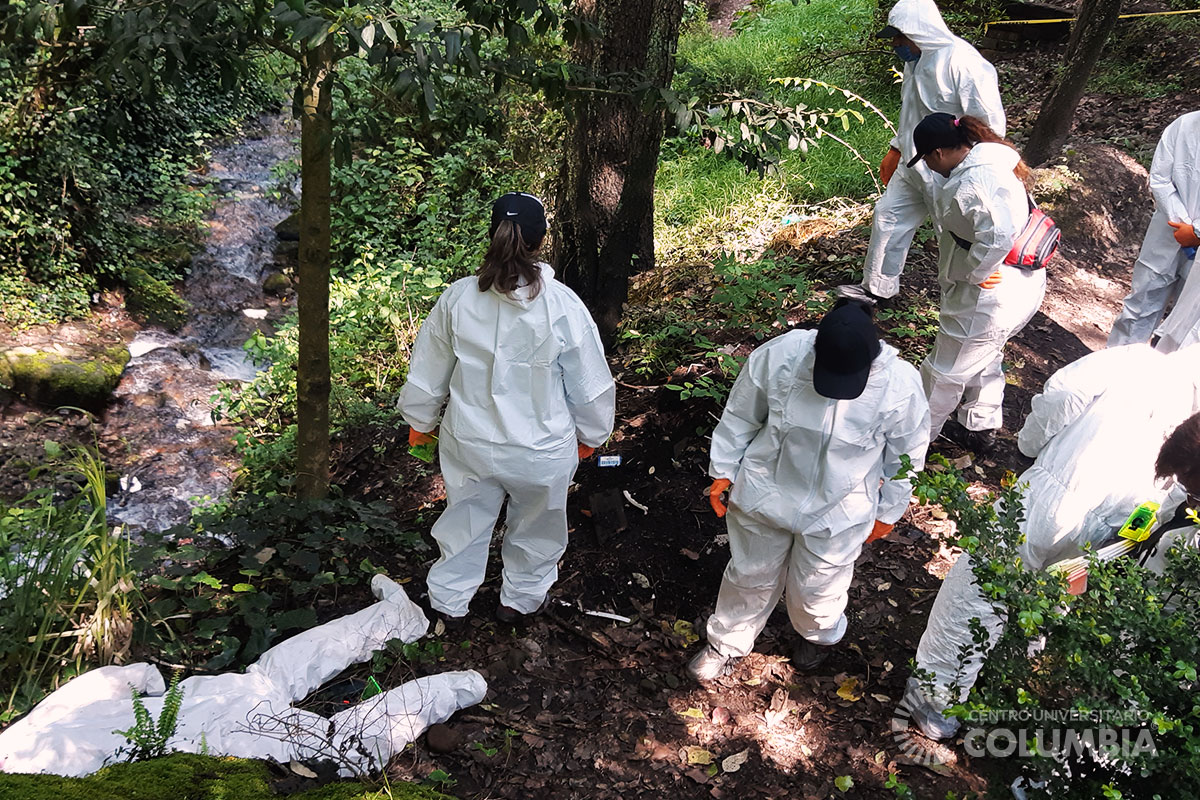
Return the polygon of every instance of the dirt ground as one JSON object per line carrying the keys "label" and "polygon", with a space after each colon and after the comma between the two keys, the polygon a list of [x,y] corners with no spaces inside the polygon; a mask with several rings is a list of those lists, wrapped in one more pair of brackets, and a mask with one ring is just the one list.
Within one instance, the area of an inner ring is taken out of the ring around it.
{"label": "dirt ground", "polygon": [[[889,537],[868,547],[858,563],[850,597],[848,634],[818,674],[798,674],[786,659],[792,635],[785,614],[777,611],[751,655],[728,677],[705,689],[690,682],[683,668],[697,648],[729,553],[723,525],[706,504],[708,436],[720,408],[697,401],[680,405],[677,394],[660,387],[640,387],[616,356],[612,364],[619,381],[617,434],[600,455],[620,455],[620,467],[581,464],[570,500],[571,542],[547,613],[519,630],[496,622],[499,558],[495,555],[465,630],[440,635],[441,652],[404,663],[405,675],[468,667],[484,672],[490,687],[486,702],[455,717],[433,744],[424,736],[389,766],[394,777],[422,780],[438,769],[447,775],[440,788],[465,800],[520,798],[874,798],[891,796],[882,784],[893,770],[924,799],[983,789],[999,766],[973,760],[954,744],[935,751],[947,764],[924,768],[905,755],[914,740],[892,730],[893,717],[933,596],[955,556],[950,526],[929,509],[913,507]],[[1082,106],[1063,174],[1046,206],[1065,232],[1043,309],[1006,351],[1009,382],[1003,438],[997,452],[980,460],[943,441],[933,448],[974,470],[982,487],[995,486],[1006,471],[1019,472],[1030,463],[1015,449],[1015,437],[1033,394],[1056,369],[1101,346],[1128,286],[1128,275],[1151,207],[1143,167],[1110,144],[1119,133],[1135,152],[1151,152],[1163,127],[1183,109],[1200,107],[1200,92],[1192,91],[1151,101],[1090,95]],[[403,520],[427,527],[440,509],[441,485],[435,471],[405,454],[404,431],[369,430],[337,444],[333,478],[353,497],[390,500]],[[1033,61],[1016,52],[997,56],[1014,130],[1029,127],[1046,84],[1045,68],[1061,45]],[[860,264],[867,233],[862,227],[807,236],[798,230],[794,255],[853,252]],[[936,295],[936,244],[913,247],[901,300]],[[388,569],[423,604],[427,565],[396,555]],[[622,496],[625,529],[588,515],[594,494]],[[718,3],[724,25],[744,2]],[[853,276],[828,274],[825,291]],[[833,782],[847,775],[854,785],[843,793]],[[14,403],[9,419],[33,413]],[[628,618],[617,622],[588,612]]]}

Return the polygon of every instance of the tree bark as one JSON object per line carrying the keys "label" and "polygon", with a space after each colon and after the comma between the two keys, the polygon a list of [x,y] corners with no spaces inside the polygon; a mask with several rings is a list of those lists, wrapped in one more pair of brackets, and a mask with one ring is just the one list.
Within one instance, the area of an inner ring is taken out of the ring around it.
{"label": "tree bark", "polygon": [[330,361],[329,354],[330,204],[332,123],[333,38],[329,37],[321,44],[304,52],[301,127],[301,196],[298,289],[299,339],[297,370],[297,398],[296,485],[299,496],[308,499],[321,499],[328,493],[330,448],[329,427]]}
{"label": "tree bark", "polygon": [[1058,155],[1066,141],[1072,125],[1074,115],[1086,87],[1087,82],[1120,13],[1121,0],[1083,0],[1068,47],[1060,80],[1043,103],[1024,151],[1026,163],[1036,166]]}
{"label": "tree bark", "polygon": [[[630,96],[596,95],[582,97],[573,103],[566,150],[559,174],[555,259],[564,280],[588,305],[607,345],[612,345],[627,295],[630,275],[654,266],[653,225],[653,190],[666,114],[660,107],[647,107]],[[683,0],[579,0],[574,9],[599,27],[601,35],[576,45],[575,59],[597,74],[640,74],[657,86],[669,87],[674,70],[675,51],[683,8]]]}

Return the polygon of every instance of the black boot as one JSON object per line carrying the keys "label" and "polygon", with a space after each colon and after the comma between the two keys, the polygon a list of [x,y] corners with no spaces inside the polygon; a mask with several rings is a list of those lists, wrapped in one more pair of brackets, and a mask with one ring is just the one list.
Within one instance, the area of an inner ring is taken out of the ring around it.
{"label": "black boot", "polygon": [[801,637],[793,647],[791,658],[792,666],[797,670],[803,672],[814,671],[822,665],[832,650],[833,645],[823,645],[811,642]]}

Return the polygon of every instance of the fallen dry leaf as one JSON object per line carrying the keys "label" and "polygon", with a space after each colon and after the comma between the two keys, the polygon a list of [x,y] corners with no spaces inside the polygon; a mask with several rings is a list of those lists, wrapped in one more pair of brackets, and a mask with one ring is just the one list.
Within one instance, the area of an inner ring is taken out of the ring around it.
{"label": "fallen dry leaf", "polygon": [[858,679],[853,677],[847,677],[840,685],[837,691],[837,695],[843,699],[853,702],[855,702],[861,699],[861,694],[858,690]]}
{"label": "fallen dry leaf", "polygon": [[684,748],[685,752],[685,760],[688,765],[705,765],[712,764],[714,757],[712,753],[704,748],[697,746],[688,746]]}
{"label": "fallen dry leaf", "polygon": [[720,765],[722,770],[727,773],[738,771],[744,763],[748,760],[750,750],[748,748],[722,760]]}

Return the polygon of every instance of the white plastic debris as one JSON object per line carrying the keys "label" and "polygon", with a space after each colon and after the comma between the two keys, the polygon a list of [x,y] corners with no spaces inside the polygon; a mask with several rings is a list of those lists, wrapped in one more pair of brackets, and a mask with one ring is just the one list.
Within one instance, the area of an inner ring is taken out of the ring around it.
{"label": "white plastic debris", "polygon": [[[390,757],[434,723],[445,721],[458,709],[481,702],[488,687],[476,671],[449,672],[416,680],[367,700],[330,718],[291,707],[351,665],[367,660],[391,639],[413,642],[427,632],[428,620],[397,583],[379,574],[371,582],[378,603],[285,640],[263,654],[246,672],[193,677],[181,682],[183,699],[175,735],[167,749],[251,758],[272,758],[284,763],[294,759],[327,758],[336,760],[343,775],[361,774],[382,767]],[[126,740],[117,732],[135,725],[130,689],[143,693],[146,707],[156,720],[164,703],[165,683],[157,669],[147,663],[93,670],[69,682],[0,735],[0,770],[79,776],[89,774],[114,759]]]}
{"label": "white plastic debris", "polygon": [[628,490],[623,490],[623,496],[630,505],[637,508],[645,513],[649,513],[649,508],[635,500]]}
{"label": "white plastic debris", "polygon": [[259,320],[265,319],[267,315],[267,310],[263,309],[243,309],[243,314],[250,319]]}

